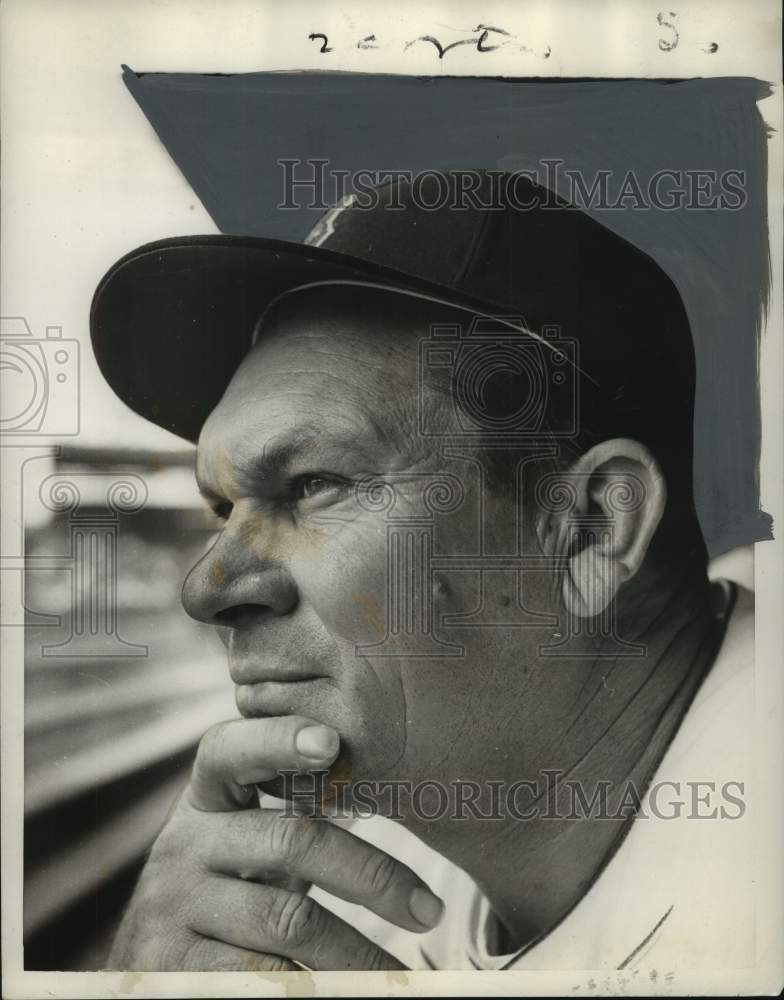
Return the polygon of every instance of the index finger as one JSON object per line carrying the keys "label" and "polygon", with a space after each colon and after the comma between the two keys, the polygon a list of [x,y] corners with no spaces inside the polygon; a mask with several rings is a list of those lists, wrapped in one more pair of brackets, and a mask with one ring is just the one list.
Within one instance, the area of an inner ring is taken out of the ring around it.
{"label": "index finger", "polygon": [[229,811],[246,807],[255,793],[254,784],[273,780],[281,770],[317,770],[327,766],[336,758],[339,748],[339,737],[335,730],[305,717],[295,716],[231,720],[212,727],[201,740],[192,772],[188,801],[194,808],[205,811]]}
{"label": "index finger", "polygon": [[212,872],[269,882],[271,876],[286,875],[317,886],[346,901],[364,906],[390,922],[417,933],[432,929],[442,918],[443,902],[410,867],[366,840],[323,819],[313,819],[262,809],[239,814],[230,818],[216,817],[209,822],[215,825],[204,860]]}

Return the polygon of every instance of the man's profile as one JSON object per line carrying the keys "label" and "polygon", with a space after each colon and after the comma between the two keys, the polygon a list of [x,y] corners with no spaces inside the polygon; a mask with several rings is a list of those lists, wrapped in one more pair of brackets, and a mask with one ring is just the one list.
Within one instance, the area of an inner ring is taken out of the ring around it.
{"label": "man's profile", "polygon": [[[183,603],[189,614],[220,629],[241,716],[210,731],[200,745],[191,781],[152,850],[115,941],[111,965],[134,970],[634,967],[646,954],[674,967],[696,948],[705,962],[734,961],[723,893],[749,891],[741,789],[731,787],[747,714],[751,597],[732,584],[711,582],[691,487],[694,356],[687,315],[674,284],[654,261],[605,227],[518,177],[515,191],[536,201],[532,208],[426,210],[404,185],[385,188],[370,211],[351,200],[328,213],[304,245],[237,237],[191,237],[154,243],[125,256],[104,278],[93,301],[92,334],[98,364],[119,396],[141,415],[197,444],[198,487],[221,524],[215,541],[184,582]],[[313,815],[339,806],[356,819]],[[704,844],[721,844],[709,865]],[[736,858],[730,872],[714,858]]]}

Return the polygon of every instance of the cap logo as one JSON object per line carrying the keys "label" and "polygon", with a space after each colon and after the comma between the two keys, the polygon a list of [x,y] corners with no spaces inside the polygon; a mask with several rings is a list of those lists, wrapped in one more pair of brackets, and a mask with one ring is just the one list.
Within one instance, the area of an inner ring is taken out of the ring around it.
{"label": "cap logo", "polygon": [[356,194],[350,194],[343,197],[338,204],[326,212],[319,220],[304,240],[305,245],[320,247],[329,237],[335,233],[335,225],[340,214],[346,209],[353,205],[357,198]]}

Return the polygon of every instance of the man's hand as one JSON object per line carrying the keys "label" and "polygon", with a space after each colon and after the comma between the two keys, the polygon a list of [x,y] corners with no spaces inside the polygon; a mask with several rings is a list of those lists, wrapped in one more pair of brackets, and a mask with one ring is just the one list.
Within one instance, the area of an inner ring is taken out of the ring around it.
{"label": "man's hand", "polygon": [[152,850],[117,935],[110,959],[110,968],[141,971],[276,971],[297,969],[295,962],[314,970],[399,969],[404,966],[304,893],[312,882],[338,897],[364,906],[400,927],[416,932],[427,931],[439,921],[443,904],[409,868],[354,835],[324,820],[284,815],[275,810],[247,808],[256,795],[254,784],[274,779],[280,770],[324,770],[336,757],[340,745],[336,732],[299,716],[231,721],[212,728],[201,741],[190,782]]}

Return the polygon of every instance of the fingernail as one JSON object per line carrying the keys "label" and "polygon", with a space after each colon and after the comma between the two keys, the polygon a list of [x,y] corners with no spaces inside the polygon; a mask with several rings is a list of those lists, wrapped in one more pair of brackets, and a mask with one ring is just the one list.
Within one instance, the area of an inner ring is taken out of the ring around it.
{"label": "fingernail", "polygon": [[441,899],[424,887],[415,887],[409,898],[409,909],[414,918],[421,924],[428,928],[434,927],[440,922],[444,909],[444,905]]}
{"label": "fingernail", "polygon": [[296,737],[296,748],[302,755],[314,760],[321,760],[333,756],[338,746],[338,737],[336,731],[323,726],[308,726],[299,731]]}

